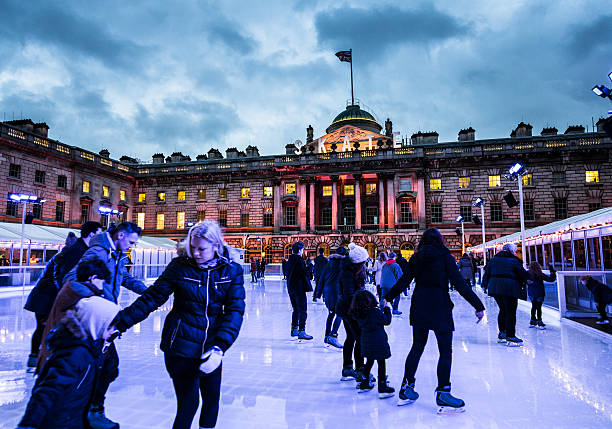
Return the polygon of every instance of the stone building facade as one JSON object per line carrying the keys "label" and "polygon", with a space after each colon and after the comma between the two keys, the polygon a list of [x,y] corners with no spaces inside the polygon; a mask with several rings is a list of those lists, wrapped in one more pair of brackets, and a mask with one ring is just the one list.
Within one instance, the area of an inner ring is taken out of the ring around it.
{"label": "stone building facade", "polygon": [[[225,227],[227,242],[258,256],[263,252],[269,261],[279,262],[294,241],[304,240],[308,252],[314,254],[319,247],[329,250],[350,240],[365,246],[373,254],[379,250],[399,249],[408,255],[415,248],[422,231],[433,225],[442,231],[450,248],[456,253],[461,253],[461,237],[456,232],[456,215],[463,215],[466,243],[474,245],[482,242],[481,226],[474,222],[473,215],[480,217],[480,210],[471,206],[476,197],[486,200],[484,221],[487,241],[519,230],[519,207],[509,208],[504,199],[510,189],[518,201],[517,183],[503,177],[514,162],[526,164],[529,174],[523,177],[526,227],[532,227],[599,208],[612,206],[612,140],[603,131],[585,132],[584,127],[570,127],[561,135],[555,128],[546,128],[535,137],[529,124],[520,123],[507,138],[476,140],[473,128],[460,130],[457,141],[440,143],[436,132],[419,132],[406,141],[393,143],[392,121],[386,120],[384,131],[369,113],[356,106],[349,106],[334,119],[324,135],[316,139],[309,125],[304,146],[287,145],[285,155],[260,156],[256,147],[248,146],[244,152],[233,148],[227,149],[225,157],[215,148],[193,160],[177,152],[167,157],[157,153],[150,164],[123,157],[118,161],[109,158],[108,151],[98,154],[48,139],[45,125],[22,121],[1,123],[0,176],[8,178],[0,184],[2,192],[30,192],[48,199],[35,223],[70,226],[78,225],[84,218],[99,219],[98,206],[119,207],[124,217],[143,226],[146,234],[178,239],[184,237],[189,224],[205,218],[216,219]],[[7,201],[0,204],[0,221],[21,221]],[[59,201],[66,201],[66,213],[62,220],[57,215]],[[56,186],[60,176],[66,176],[66,186]],[[20,166],[21,178],[14,177],[16,165]],[[45,171],[45,183],[39,183],[40,171]],[[89,182],[89,190],[85,193],[84,182]]]}

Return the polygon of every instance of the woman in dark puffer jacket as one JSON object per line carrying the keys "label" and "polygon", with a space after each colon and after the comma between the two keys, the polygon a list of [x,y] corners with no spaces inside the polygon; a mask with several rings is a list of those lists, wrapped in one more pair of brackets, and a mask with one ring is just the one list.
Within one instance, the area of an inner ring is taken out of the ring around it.
{"label": "woman in dark puffer jacket", "polygon": [[164,351],[166,368],[173,382],[178,404],[173,429],[189,429],[199,405],[198,394],[200,390],[203,403],[199,423],[202,428],[215,427],[219,408],[222,357],[236,339],[242,324],[245,307],[245,292],[243,282],[243,269],[237,262],[239,258],[237,252],[224,242],[219,226],[214,220],[206,220],[193,226],[179,248],[179,256],[173,259],[159,278],[131,305],[117,315],[115,327],[122,332],[145,319],[148,315],[166,302],[170,295],[174,294],[173,308],[165,319],[160,349]]}

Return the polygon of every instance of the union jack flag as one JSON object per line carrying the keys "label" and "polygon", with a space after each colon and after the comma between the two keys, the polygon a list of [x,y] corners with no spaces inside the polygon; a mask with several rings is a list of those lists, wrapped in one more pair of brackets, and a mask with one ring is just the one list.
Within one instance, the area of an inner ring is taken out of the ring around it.
{"label": "union jack flag", "polygon": [[347,62],[352,63],[352,52],[350,51],[340,51],[335,54],[339,59],[342,62]]}

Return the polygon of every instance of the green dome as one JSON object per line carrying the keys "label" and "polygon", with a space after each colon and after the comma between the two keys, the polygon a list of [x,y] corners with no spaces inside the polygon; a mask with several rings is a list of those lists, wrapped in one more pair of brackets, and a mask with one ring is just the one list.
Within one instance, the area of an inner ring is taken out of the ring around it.
{"label": "green dome", "polygon": [[348,106],[346,110],[337,115],[332,122],[334,124],[341,121],[356,120],[368,120],[373,122],[377,122],[372,115],[368,112],[359,108],[359,106]]}

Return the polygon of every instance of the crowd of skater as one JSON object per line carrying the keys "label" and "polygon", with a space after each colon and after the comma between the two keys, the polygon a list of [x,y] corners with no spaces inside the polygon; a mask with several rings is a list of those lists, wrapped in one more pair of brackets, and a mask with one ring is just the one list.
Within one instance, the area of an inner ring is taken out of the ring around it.
{"label": "crowd of skater", "polygon": [[[106,417],[104,404],[107,390],[119,373],[119,357],[114,343],[124,332],[145,319],[174,295],[173,305],[164,322],[160,348],[164,353],[164,362],[174,387],[177,403],[173,429],[190,428],[201,400],[200,428],[215,427],[219,411],[223,357],[238,337],[245,310],[244,275],[238,253],[226,243],[216,221],[206,220],[191,227],[186,238],[179,244],[178,253],[154,284],[148,287],[129,273],[127,252],[139,239],[142,230],[133,223],[124,222],[105,231],[98,222],[86,222],[81,228],[81,237],[53,257],[28,299],[26,308],[35,314],[37,323],[28,364],[38,376],[19,428],[119,428],[119,424]],[[435,399],[440,412],[463,412],[465,402],[451,394],[452,341],[454,328],[450,290],[454,290],[473,307],[476,323],[484,317],[485,306],[474,291],[476,271],[473,258],[466,253],[457,264],[438,229],[430,228],[423,233],[415,253],[407,260],[398,252],[381,252],[373,262],[366,249],[354,243],[339,247],[327,258],[321,250],[313,262],[304,257],[304,243],[294,242],[291,255],[282,265],[292,309],[290,336],[301,342],[314,340],[306,331],[309,292],[315,302],[322,300],[328,310],[323,341],[332,348],[342,349],[342,362],[338,369],[341,381],[356,381],[357,392],[366,393],[377,387],[380,399],[397,395],[386,374],[386,362],[392,351],[385,329],[400,312],[398,298],[414,284],[409,314],[413,341],[405,362],[403,378],[397,393],[398,405],[410,404],[419,398],[415,375],[431,330],[435,334],[439,353]],[[531,327],[544,328],[541,309],[545,294],[544,283],[555,279],[554,267],[546,275],[536,261],[525,270],[513,244],[507,244],[485,267],[481,285],[498,305],[498,342],[520,347],[523,341],[516,336],[517,300],[529,298],[532,302]],[[601,313],[601,323],[607,322],[605,307],[612,299],[607,286],[589,277],[580,279],[594,295]],[[117,300],[122,286],[140,295],[130,306],[121,309]],[[259,281],[265,274],[265,261],[251,260],[251,282]],[[347,334],[342,345],[337,338],[341,325]],[[371,374],[375,362],[378,378]],[[375,289],[367,288],[368,283],[376,284]]]}

